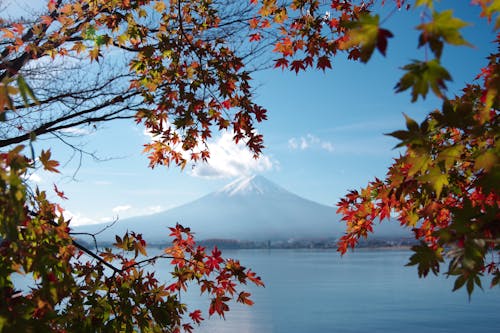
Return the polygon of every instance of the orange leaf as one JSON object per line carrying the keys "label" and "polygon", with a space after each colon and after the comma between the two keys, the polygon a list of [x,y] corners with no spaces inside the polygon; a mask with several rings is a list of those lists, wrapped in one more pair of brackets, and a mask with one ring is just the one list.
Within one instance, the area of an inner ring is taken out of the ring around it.
{"label": "orange leaf", "polygon": [[39,158],[39,159],[43,166],[45,170],[52,172],[59,173],[59,171],[55,168],[59,166],[59,162],[55,160],[50,160],[51,154],[50,150],[44,151],[43,149],[42,151]]}

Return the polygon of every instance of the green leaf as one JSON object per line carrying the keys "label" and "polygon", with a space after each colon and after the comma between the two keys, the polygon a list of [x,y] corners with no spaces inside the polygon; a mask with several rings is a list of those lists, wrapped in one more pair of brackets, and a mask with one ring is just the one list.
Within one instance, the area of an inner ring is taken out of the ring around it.
{"label": "green leaf", "polygon": [[38,100],[35,96],[33,91],[26,82],[23,76],[22,75],[18,75],[17,80],[19,91],[24,102],[27,107],[29,103],[28,96],[35,102],[39,104]]}
{"label": "green leaf", "polygon": [[381,29],[379,26],[379,15],[372,15],[364,13],[360,16],[359,20],[350,22],[344,24],[345,27],[349,28],[348,36],[349,40],[341,48],[348,49],[354,47],[360,47],[360,60],[365,63],[370,59],[376,47],[385,56],[387,45],[387,39],[393,37],[393,34],[389,31],[385,29]]}
{"label": "green leaf", "polygon": [[454,286],[452,291],[455,291],[459,289],[466,283],[467,279],[462,275],[459,275],[455,281]]}
{"label": "green leaf", "polygon": [[469,297],[469,299],[473,291],[474,287],[474,280],[470,278],[467,281],[467,282],[466,286]]}
{"label": "green leaf", "polygon": [[440,125],[448,127],[455,127],[463,129],[466,129],[473,126],[477,123],[473,116],[475,112],[471,103],[465,102],[454,105],[450,100],[444,100],[442,108],[442,113],[437,112],[433,114],[434,119],[436,119]]}
{"label": "green leaf", "polygon": [[404,117],[405,117],[407,129],[411,132],[419,132],[419,126],[417,122],[405,114],[403,112]]}
{"label": "green leaf", "polygon": [[4,327],[5,327],[6,323],[7,325],[8,319],[6,317],[2,316],[0,316],[0,332],[2,332]]}
{"label": "green leaf", "polygon": [[417,265],[418,273],[419,277],[426,277],[431,270],[436,276],[439,271],[439,267],[441,262],[445,262],[442,256],[442,249],[433,250],[425,243],[423,242],[419,245],[414,246],[410,249],[415,253],[410,257],[410,261],[404,266],[410,266]]}
{"label": "green leaf", "polygon": [[410,132],[402,130],[398,130],[390,133],[385,134],[385,135],[394,137],[403,141],[408,139],[411,136]]}
{"label": "green leaf", "polygon": [[411,166],[411,167],[408,172],[408,176],[413,176],[419,172],[427,170],[428,166],[433,161],[427,152],[418,150],[408,156],[407,161]]}
{"label": "green leaf", "polygon": [[445,81],[451,81],[451,76],[445,68],[440,65],[438,59],[433,59],[433,60],[426,62],[415,60],[410,64],[407,65],[402,68],[406,73],[395,86],[395,89],[397,93],[404,91],[411,88],[412,90],[412,102],[415,102],[420,95],[424,100],[428,92],[429,88],[440,98],[444,97],[442,90],[446,90]]}
{"label": "green leaf", "polygon": [[487,192],[496,191],[498,191],[498,184],[500,184],[500,167],[497,163],[497,165],[493,166],[487,173],[483,174],[481,178],[479,179],[478,184],[480,186]]}
{"label": "green leaf", "polygon": [[500,282],[500,272],[496,272],[493,277],[491,283],[491,287],[493,287],[499,284]]}
{"label": "green leaf", "polygon": [[[484,9],[484,15],[490,20],[492,19],[493,15],[498,14],[500,11],[500,0],[495,0],[492,2],[490,2],[490,5]],[[497,16],[495,25],[495,29],[499,29],[500,27],[500,16]]]}
{"label": "green leaf", "polygon": [[89,26],[87,29],[82,32],[82,37],[87,40],[94,40],[96,35],[96,30],[93,26]]}
{"label": "green leaf", "polygon": [[469,24],[453,16],[453,10],[447,10],[442,12],[433,12],[432,20],[427,23],[420,24],[417,29],[422,31],[419,41],[419,46],[429,43],[430,48],[433,51],[437,58],[440,58],[443,45],[442,46],[442,41],[452,45],[462,45],[473,46],[464,39],[459,30],[469,25]]}
{"label": "green leaf", "polygon": [[464,150],[464,146],[462,145],[456,145],[443,149],[439,154],[437,158],[438,161],[443,161],[445,166],[445,169],[448,170],[452,167],[459,158]]}
{"label": "green leaf", "polygon": [[493,167],[499,163],[499,158],[497,154],[492,150],[494,149],[490,149],[485,152],[481,154],[477,157],[475,158],[474,169],[475,170],[477,171],[482,169],[487,172],[489,172]]}
{"label": "green leaf", "polygon": [[430,183],[436,194],[436,197],[439,198],[441,194],[442,190],[444,186],[449,184],[448,178],[447,174],[441,172],[440,168],[437,166],[435,166],[428,171],[428,173],[420,177],[421,180]]}
{"label": "green leaf", "polygon": [[105,35],[100,35],[95,37],[94,42],[95,42],[97,46],[101,46],[106,44],[109,39],[109,37]]}

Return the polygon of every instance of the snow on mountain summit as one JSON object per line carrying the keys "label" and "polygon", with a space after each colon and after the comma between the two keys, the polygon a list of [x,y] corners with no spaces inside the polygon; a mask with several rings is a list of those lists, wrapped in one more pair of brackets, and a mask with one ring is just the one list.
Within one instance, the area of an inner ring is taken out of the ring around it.
{"label": "snow on mountain summit", "polygon": [[216,195],[226,195],[230,197],[234,196],[257,195],[261,195],[275,193],[284,193],[289,192],[281,187],[273,183],[262,176],[256,175],[248,176],[241,177],[230,183],[220,190],[216,192]]}

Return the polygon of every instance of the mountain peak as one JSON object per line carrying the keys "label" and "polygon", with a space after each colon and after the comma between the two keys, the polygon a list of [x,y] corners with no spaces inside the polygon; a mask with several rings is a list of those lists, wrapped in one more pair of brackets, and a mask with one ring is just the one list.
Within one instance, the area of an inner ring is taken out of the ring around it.
{"label": "mountain peak", "polygon": [[235,196],[258,195],[268,194],[273,193],[283,193],[287,191],[270,181],[266,178],[262,176],[258,175],[251,175],[238,178],[224,187],[220,190],[215,193],[219,195]]}

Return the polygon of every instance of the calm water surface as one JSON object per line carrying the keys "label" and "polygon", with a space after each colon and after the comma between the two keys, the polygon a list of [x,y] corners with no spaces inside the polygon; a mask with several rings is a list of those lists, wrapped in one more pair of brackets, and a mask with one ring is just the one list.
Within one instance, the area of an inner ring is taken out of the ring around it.
{"label": "calm water surface", "polygon": [[[204,322],[196,331],[200,333],[218,332],[259,333],[349,332],[370,333],[407,333],[418,332],[431,333],[459,332],[487,333],[500,332],[500,289],[488,289],[484,292],[480,290],[474,293],[470,303],[465,290],[452,293],[453,280],[440,277],[418,278],[415,267],[404,267],[411,253],[407,251],[381,250],[362,250],[340,257],[335,251],[325,250],[223,250],[223,256],[240,259],[243,265],[250,267],[260,275],[266,284],[266,288],[250,288],[255,304],[252,308],[233,303],[225,320],[213,318]],[[197,293],[183,295],[183,301],[195,307],[201,307],[205,312],[208,307],[208,301],[202,301]]]}

